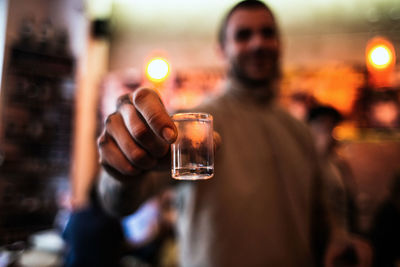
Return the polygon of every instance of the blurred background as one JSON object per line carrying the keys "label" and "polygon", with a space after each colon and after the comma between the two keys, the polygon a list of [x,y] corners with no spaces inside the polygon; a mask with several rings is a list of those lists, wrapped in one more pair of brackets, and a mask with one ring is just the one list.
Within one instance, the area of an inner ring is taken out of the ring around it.
{"label": "blurred background", "polygon": [[[0,84],[1,88],[0,117],[0,247],[15,244],[17,252],[19,241],[24,249],[40,244],[45,252],[58,256],[62,248],[62,242],[55,244],[53,232],[50,248],[36,240],[65,223],[64,213],[88,203],[90,187],[98,171],[96,140],[105,115],[113,111],[117,96],[141,85],[156,87],[170,111],[194,106],[206,98],[220,94],[222,80],[225,75],[221,59],[217,50],[216,34],[222,15],[237,1],[223,0],[198,0],[192,1],[172,0],[0,0]],[[357,189],[356,201],[359,211],[358,219],[362,233],[368,233],[377,207],[388,197],[395,175],[400,169],[400,68],[397,54],[400,50],[400,2],[396,0],[311,0],[307,1],[287,0],[269,0],[268,4],[272,7],[280,27],[283,46],[283,74],[280,101],[295,116],[304,121],[308,109],[316,102],[336,108],[345,118],[332,132],[340,146],[339,153],[349,164]],[[123,91],[120,86],[121,81],[126,85]],[[30,264],[34,259],[28,258],[26,265]],[[50,258],[57,263],[58,257]]]}

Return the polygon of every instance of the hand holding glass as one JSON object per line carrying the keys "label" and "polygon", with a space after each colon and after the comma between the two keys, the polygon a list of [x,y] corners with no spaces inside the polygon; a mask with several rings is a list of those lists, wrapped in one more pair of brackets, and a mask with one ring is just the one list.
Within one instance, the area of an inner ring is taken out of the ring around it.
{"label": "hand holding glass", "polygon": [[176,142],[172,144],[171,148],[172,156],[172,177],[181,180],[198,180],[211,178],[214,174],[214,155],[213,132],[213,119],[210,114],[202,113],[179,113],[172,116],[172,118],[178,130],[178,136]]}

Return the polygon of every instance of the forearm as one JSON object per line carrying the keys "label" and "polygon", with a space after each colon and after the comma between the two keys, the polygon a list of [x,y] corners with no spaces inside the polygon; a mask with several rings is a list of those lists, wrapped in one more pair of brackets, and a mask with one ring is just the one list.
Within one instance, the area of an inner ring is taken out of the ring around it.
{"label": "forearm", "polygon": [[102,170],[98,184],[98,189],[100,200],[107,213],[119,217],[133,213],[144,201],[164,188],[170,183],[170,178],[163,174],[148,173],[141,176],[132,178],[129,182],[125,182],[123,183],[114,178],[104,170]]}
{"label": "forearm", "polygon": [[102,205],[108,213],[118,217],[126,215],[134,211],[138,207],[140,200],[139,192],[140,184],[140,180],[138,179],[130,183],[122,183],[109,175],[106,171],[102,170],[100,176],[98,183],[98,190],[100,201]]}

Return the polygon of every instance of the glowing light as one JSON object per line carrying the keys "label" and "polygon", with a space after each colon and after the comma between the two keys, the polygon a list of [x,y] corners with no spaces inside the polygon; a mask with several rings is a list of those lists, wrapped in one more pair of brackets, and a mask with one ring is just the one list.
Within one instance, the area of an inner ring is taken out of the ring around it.
{"label": "glowing light", "polygon": [[377,68],[385,68],[389,65],[390,65],[393,59],[393,56],[390,48],[384,45],[378,45],[371,50],[368,57],[372,65]]}
{"label": "glowing light", "polygon": [[383,37],[378,36],[370,40],[367,44],[365,52],[367,69],[369,74],[368,81],[370,85],[375,88],[390,87],[394,85],[394,71],[396,59],[396,53],[393,45],[391,41]]}
{"label": "glowing light", "polygon": [[396,125],[396,121],[398,117],[399,113],[399,110],[397,106],[395,101],[378,101],[380,102],[374,104],[371,108],[372,114],[371,114],[373,119],[380,125],[378,126],[391,127],[395,127]]}
{"label": "glowing light", "polygon": [[168,63],[165,59],[161,58],[153,58],[148,64],[146,70],[147,75],[150,80],[154,82],[161,82],[166,79],[169,73],[170,68]]}
{"label": "glowing light", "polygon": [[353,122],[345,122],[339,125],[334,128],[332,134],[333,138],[337,140],[338,141],[350,140],[354,140],[358,138],[357,128],[355,126]]}

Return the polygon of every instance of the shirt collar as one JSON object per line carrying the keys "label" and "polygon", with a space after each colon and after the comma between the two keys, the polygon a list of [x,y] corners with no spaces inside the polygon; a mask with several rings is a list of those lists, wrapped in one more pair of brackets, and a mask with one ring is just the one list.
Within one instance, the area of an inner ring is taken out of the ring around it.
{"label": "shirt collar", "polygon": [[228,77],[225,86],[226,90],[226,94],[236,98],[241,101],[249,101],[255,104],[259,104],[263,105],[271,103],[275,98],[278,92],[278,81],[272,83],[266,84],[261,84],[256,85],[246,84],[239,80],[233,77]]}

